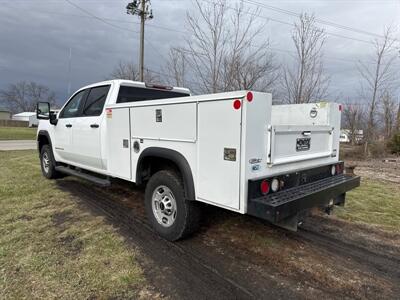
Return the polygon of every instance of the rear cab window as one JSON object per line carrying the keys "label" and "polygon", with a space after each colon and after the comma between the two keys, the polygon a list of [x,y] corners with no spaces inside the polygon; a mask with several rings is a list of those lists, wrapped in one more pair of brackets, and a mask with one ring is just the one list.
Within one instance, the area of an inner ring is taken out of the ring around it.
{"label": "rear cab window", "polygon": [[187,93],[183,93],[167,90],[161,90],[149,88],[136,87],[128,86],[120,86],[119,92],[118,94],[117,103],[122,103],[142,101],[151,100],[171,98],[182,97],[191,96]]}
{"label": "rear cab window", "polygon": [[85,102],[85,105],[82,111],[82,116],[100,116],[103,110],[104,105],[110,88],[110,85],[106,85],[104,86],[100,86],[91,88],[88,94],[87,98]]}

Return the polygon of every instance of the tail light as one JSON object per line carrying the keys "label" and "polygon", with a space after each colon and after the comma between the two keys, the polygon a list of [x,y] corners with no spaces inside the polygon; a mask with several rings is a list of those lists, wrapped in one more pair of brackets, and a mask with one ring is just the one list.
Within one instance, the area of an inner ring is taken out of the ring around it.
{"label": "tail light", "polygon": [[269,194],[268,193],[270,189],[270,186],[268,181],[267,180],[263,180],[260,185],[260,190],[263,195]]}
{"label": "tail light", "polygon": [[280,184],[279,180],[276,178],[274,178],[271,183],[271,189],[273,192],[277,192],[279,190]]}
{"label": "tail light", "polygon": [[343,168],[341,164],[337,164],[336,167],[336,174],[342,174],[343,172]]}
{"label": "tail light", "polygon": [[336,175],[336,167],[337,166],[333,165],[331,167],[331,174],[332,176]]}

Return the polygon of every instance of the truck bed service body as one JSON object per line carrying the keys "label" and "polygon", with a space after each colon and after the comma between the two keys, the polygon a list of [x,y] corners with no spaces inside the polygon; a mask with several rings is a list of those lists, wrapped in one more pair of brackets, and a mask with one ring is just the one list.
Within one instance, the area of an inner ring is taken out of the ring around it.
{"label": "truck bed service body", "polygon": [[344,174],[344,164],[338,160],[341,110],[341,105],[334,103],[320,103],[289,105],[272,105],[272,94],[247,91],[239,91],[197,96],[191,96],[188,89],[164,87],[124,80],[112,80],[87,86],[77,91],[66,103],[57,115],[50,111],[49,103],[38,103],[38,119],[48,119],[39,123],[37,140],[43,174],[48,178],[55,178],[61,173],[79,176],[102,185],[109,185],[111,178],[119,178],[138,184],[146,184],[145,199],[146,211],[151,222],[160,235],[169,240],[178,240],[195,230],[199,220],[199,203],[201,202],[261,218],[295,231],[303,213],[314,207],[328,208],[344,204],[346,192],[359,185],[359,177]]}

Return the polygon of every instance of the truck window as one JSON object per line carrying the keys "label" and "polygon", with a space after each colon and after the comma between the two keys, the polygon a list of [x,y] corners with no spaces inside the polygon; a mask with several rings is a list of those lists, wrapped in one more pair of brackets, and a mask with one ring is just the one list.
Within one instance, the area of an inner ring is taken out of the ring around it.
{"label": "truck window", "polygon": [[141,101],[160,99],[172,98],[190,96],[189,94],[181,93],[165,90],[160,90],[148,88],[144,88],[127,86],[120,86],[119,92],[118,94],[117,103],[121,103]]}
{"label": "truck window", "polygon": [[110,84],[106,86],[102,86],[91,88],[88,97],[87,97],[83,111],[83,116],[97,116],[101,115],[108,92],[110,88]]}
{"label": "truck window", "polygon": [[60,114],[60,118],[68,118],[77,117],[79,114],[79,109],[83,100],[84,100],[85,96],[86,90],[83,90],[74,95],[72,99],[69,101]]}

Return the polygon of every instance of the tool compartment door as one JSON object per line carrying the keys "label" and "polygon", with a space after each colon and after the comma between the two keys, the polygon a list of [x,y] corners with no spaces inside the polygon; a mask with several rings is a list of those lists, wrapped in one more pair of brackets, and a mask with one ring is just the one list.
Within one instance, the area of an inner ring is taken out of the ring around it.
{"label": "tool compartment door", "polygon": [[240,186],[239,181],[240,175],[241,113],[241,109],[234,109],[232,100],[201,102],[198,105],[198,164],[197,187],[196,194],[198,199],[232,209],[239,209],[240,199]]}
{"label": "tool compartment door", "polygon": [[107,142],[107,169],[112,176],[131,180],[131,150],[130,127],[130,113],[129,108],[108,108],[106,111],[107,137],[106,144]]}
{"label": "tool compartment door", "polygon": [[304,160],[309,160],[332,156],[333,146],[332,134],[333,130],[331,126],[309,126],[287,125],[275,125],[271,127],[270,150],[268,163],[274,165],[296,162]]}

